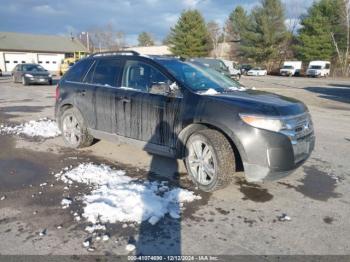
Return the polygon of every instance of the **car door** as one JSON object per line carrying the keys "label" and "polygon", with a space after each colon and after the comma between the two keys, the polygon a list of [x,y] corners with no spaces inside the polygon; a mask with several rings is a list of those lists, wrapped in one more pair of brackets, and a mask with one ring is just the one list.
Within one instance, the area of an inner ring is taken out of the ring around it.
{"label": "car door", "polygon": [[95,90],[93,85],[87,84],[84,80],[91,70],[94,65],[94,60],[90,59],[80,61],[64,75],[63,80],[66,90],[70,90],[70,102],[79,110],[83,117],[86,123],[89,128],[94,128],[96,119],[94,110]]}
{"label": "car door", "polygon": [[179,118],[182,98],[180,94],[172,94],[168,93],[172,82],[156,65],[152,65],[148,62],[129,59],[124,66],[122,81],[122,86],[125,90],[124,97],[128,99],[127,103],[123,102],[119,102],[119,108],[124,110],[117,110],[123,114],[123,120],[126,127],[123,131],[126,136],[143,141],[150,145],[156,145],[174,148],[180,126]]}
{"label": "car door", "polygon": [[95,107],[95,114],[96,124],[95,129],[105,132],[110,133],[116,133],[117,118],[116,111],[116,105],[119,101],[115,101],[119,98],[117,87],[121,86],[120,85],[120,76],[122,72],[122,60],[115,58],[102,58],[97,60],[93,70],[91,80],[87,79],[90,84],[94,86],[96,95],[94,103]]}

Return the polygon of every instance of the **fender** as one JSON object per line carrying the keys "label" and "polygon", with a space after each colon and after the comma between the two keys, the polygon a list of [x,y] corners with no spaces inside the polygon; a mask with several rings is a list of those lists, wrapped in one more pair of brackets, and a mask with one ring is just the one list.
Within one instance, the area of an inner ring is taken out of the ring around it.
{"label": "fender", "polygon": [[216,122],[211,121],[211,123],[204,122],[200,122],[191,124],[186,127],[179,133],[176,147],[177,157],[181,159],[185,158],[187,153],[186,150],[186,146],[185,146],[189,137],[194,133],[202,129],[209,128],[215,129],[219,131],[225,135],[236,148],[240,156],[242,161],[246,161],[247,160],[247,156],[245,151],[242,145],[236,135],[227,127]]}

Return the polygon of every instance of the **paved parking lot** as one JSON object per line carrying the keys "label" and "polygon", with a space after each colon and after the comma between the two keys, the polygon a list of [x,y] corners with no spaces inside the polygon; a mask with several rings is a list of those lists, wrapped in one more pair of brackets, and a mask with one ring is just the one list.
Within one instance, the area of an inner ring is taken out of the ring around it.
{"label": "paved parking lot", "polygon": [[[309,160],[291,176],[282,180],[261,184],[248,184],[242,178],[242,174],[238,174],[236,182],[224,189],[211,194],[197,193],[203,198],[187,205],[180,219],[173,219],[167,215],[154,226],[147,223],[129,225],[125,228],[122,223],[106,224],[109,241],[95,241],[93,254],[130,254],[124,247],[129,243],[140,243],[136,250],[144,253],[171,254],[207,254],[211,255],[256,254],[350,254],[350,189],[350,81],[346,80],[269,77],[243,77],[241,83],[259,90],[273,92],[299,99],[308,105],[313,118],[317,138],[315,150]],[[187,180],[182,163],[156,156],[151,156],[137,148],[127,145],[117,145],[102,141],[86,149],[74,150],[65,148],[61,138],[42,139],[13,135],[0,135],[0,195],[5,197],[0,202],[0,254],[91,254],[82,244],[87,237],[85,220],[75,221],[73,213],[81,211],[82,206],[78,204],[63,210],[61,204],[62,198],[67,196],[76,199],[90,188],[74,188],[67,192],[63,183],[53,176],[68,166],[75,166],[83,162],[104,163],[123,170],[133,177],[156,179],[166,179],[171,183],[179,183],[184,187],[195,190]],[[45,117],[53,119],[53,110],[55,86],[24,86],[12,83],[9,78],[1,77],[0,82],[0,124],[20,123]],[[280,221],[278,217],[285,213],[290,217],[291,221]]]}

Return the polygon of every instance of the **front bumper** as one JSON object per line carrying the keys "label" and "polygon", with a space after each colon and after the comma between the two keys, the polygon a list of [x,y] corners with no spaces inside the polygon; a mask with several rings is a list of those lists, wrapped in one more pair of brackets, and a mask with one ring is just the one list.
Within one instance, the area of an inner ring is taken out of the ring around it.
{"label": "front bumper", "polygon": [[25,78],[27,82],[27,83],[34,84],[47,84],[51,82],[52,80],[52,78],[51,77],[41,76],[36,76],[32,77],[25,77]]}
{"label": "front bumper", "polygon": [[280,71],[280,75],[283,76],[290,76],[294,74],[292,71]]}
{"label": "front bumper", "polygon": [[[278,179],[289,175],[304,163],[310,157],[315,145],[315,137],[311,119],[309,119],[310,123],[311,123],[306,130],[302,130],[294,140],[292,140],[285,134],[260,129],[245,125],[244,132],[239,134],[242,147],[246,157],[242,159],[246,179],[250,182],[258,182]],[[304,120],[295,128],[299,130],[300,126],[305,126]]]}
{"label": "front bumper", "polygon": [[246,162],[243,163],[244,167],[245,175],[248,182],[256,182],[276,180],[287,176],[291,174],[307,160],[311,154],[314,148],[315,144],[315,136],[311,136],[308,140],[308,142],[303,142],[298,145],[292,145],[292,152],[289,147],[267,148],[266,153],[267,165],[262,164],[258,164]]}

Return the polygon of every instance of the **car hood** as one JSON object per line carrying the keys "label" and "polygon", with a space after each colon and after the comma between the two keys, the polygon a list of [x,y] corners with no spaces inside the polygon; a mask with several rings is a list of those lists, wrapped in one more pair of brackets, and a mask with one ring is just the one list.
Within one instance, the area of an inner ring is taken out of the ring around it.
{"label": "car hood", "polygon": [[247,89],[249,90],[243,91],[236,91],[224,93],[220,93],[215,95],[208,96],[209,99],[212,99],[229,104],[236,107],[240,110],[244,110],[244,113],[260,114],[264,115],[277,116],[285,116],[301,114],[307,111],[307,107],[300,101],[295,99],[271,93],[262,91]]}

